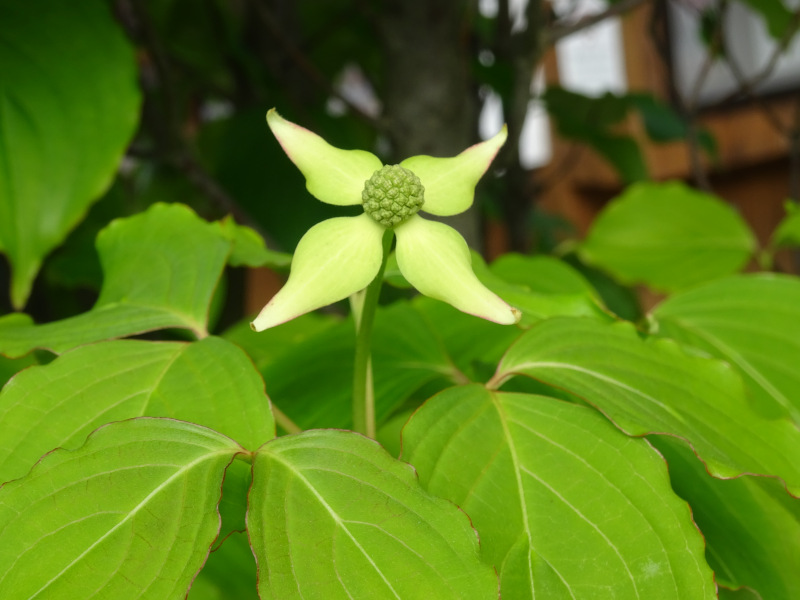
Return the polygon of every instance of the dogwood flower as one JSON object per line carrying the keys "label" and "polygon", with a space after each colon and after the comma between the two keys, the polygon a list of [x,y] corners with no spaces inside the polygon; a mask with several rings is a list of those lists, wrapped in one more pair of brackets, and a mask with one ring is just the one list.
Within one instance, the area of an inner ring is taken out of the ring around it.
{"label": "dogwood flower", "polygon": [[365,212],[359,216],[331,218],[315,225],[302,237],[295,251],[287,283],[269,302],[250,325],[254,330],[261,331],[345,298],[366,288],[376,276],[384,259],[382,241],[386,228],[392,228],[396,237],[396,259],[402,275],[422,294],[448,303],[461,311],[502,324],[514,324],[521,314],[480,283],[472,270],[470,251],[463,237],[448,225],[416,215],[419,210],[438,216],[449,216],[463,212],[472,205],[475,187],[506,139],[506,128],[492,138],[467,149],[453,158],[436,158],[422,155],[409,158],[396,165],[384,166],[376,156],[366,151],[337,149],[312,132],[284,119],[273,109],[267,113],[267,122],[285,152],[305,177],[308,191],[320,201],[339,206],[363,204]]}

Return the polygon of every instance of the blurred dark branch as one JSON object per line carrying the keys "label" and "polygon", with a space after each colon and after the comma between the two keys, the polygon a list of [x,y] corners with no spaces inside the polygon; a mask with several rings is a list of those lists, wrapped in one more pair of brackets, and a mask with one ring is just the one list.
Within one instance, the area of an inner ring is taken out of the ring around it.
{"label": "blurred dark branch", "polygon": [[382,120],[364,112],[361,108],[339,93],[331,81],[314,65],[289,36],[284,33],[284,29],[265,3],[261,0],[251,0],[251,5],[257,18],[264,27],[278,44],[295,66],[312,84],[325,93],[343,102],[354,115],[380,131],[385,130],[385,125]]}
{"label": "blurred dark branch", "polygon": [[[800,8],[794,12],[790,23],[771,55],[769,60],[763,69],[757,74],[749,79],[742,77],[738,82],[740,87],[729,95],[720,100],[718,104],[725,104],[743,95],[754,97],[756,88],[771,76],[776,68],[781,57],[787,49],[793,40],[795,35],[800,27]],[[726,55],[728,62],[732,65],[731,57]]]}
{"label": "blurred dark branch", "polygon": [[800,95],[795,99],[793,126],[788,136],[790,144],[789,150],[790,166],[790,198],[796,201],[800,200]]}
{"label": "blurred dark branch", "polygon": [[116,0],[116,9],[124,28],[131,39],[144,51],[151,62],[152,67],[148,69],[146,65],[142,68],[142,84],[145,94],[145,111],[144,126],[150,128],[156,142],[151,150],[131,145],[130,155],[151,160],[159,160],[183,173],[187,180],[216,206],[222,213],[232,215],[237,222],[251,227],[265,237],[265,233],[257,221],[250,216],[222,187],[197,159],[192,145],[185,134],[186,128],[183,123],[181,107],[177,103],[178,95],[175,90],[175,82],[171,59],[164,49],[141,3],[131,0]]}
{"label": "blurred dark branch", "polygon": [[566,37],[590,27],[610,18],[624,14],[652,0],[620,0],[602,12],[587,16],[569,24],[560,25],[557,21],[550,29],[545,38],[545,44],[549,46]]}
{"label": "blurred dark branch", "polygon": [[[666,79],[670,95],[677,112],[681,117],[686,127],[686,137],[687,149],[692,177],[695,185],[700,189],[711,191],[711,186],[702,159],[702,150],[699,138],[699,130],[697,122],[698,98],[714,60],[717,51],[710,51],[694,83],[690,97],[686,99],[677,86],[670,68],[670,58],[671,50],[669,41],[666,31],[667,7],[667,0],[656,0],[650,23],[650,31],[654,46],[661,61],[668,73]],[[721,31],[715,33],[715,38],[721,36]]]}
{"label": "blurred dark branch", "polygon": [[[727,61],[732,73],[737,81],[739,88],[736,92],[736,96],[744,96],[757,105],[773,128],[781,135],[788,136],[791,132],[779,117],[771,104],[765,101],[763,97],[756,92],[755,88],[746,77],[738,62],[726,46],[726,51]],[[770,71],[775,67],[769,67]]]}

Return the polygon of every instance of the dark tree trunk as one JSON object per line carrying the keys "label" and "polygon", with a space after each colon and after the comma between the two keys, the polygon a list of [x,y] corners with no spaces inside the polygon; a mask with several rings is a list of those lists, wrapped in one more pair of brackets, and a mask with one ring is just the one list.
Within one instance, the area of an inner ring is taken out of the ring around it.
{"label": "dark tree trunk", "polygon": [[[386,123],[395,155],[399,160],[413,155],[454,156],[475,141],[477,105],[469,71],[471,52],[465,21],[469,4],[467,0],[387,0],[382,6],[379,25],[385,49],[386,64],[383,94]],[[470,245],[477,248],[481,246],[477,214],[472,210],[446,220],[462,232]]]}

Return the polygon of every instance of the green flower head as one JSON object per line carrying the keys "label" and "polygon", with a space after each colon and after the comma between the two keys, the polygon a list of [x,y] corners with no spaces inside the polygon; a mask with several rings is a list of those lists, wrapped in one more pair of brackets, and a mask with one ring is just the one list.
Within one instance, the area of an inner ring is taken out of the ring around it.
{"label": "green flower head", "polygon": [[267,122],[287,155],[304,175],[308,191],[321,201],[335,205],[363,205],[365,212],[359,216],[328,219],[312,227],[298,242],[287,283],[270,301],[251,324],[254,330],[261,331],[345,298],[367,287],[379,271],[383,258],[382,238],[387,228],[393,228],[396,236],[396,259],[402,275],[422,294],[448,303],[461,311],[502,324],[514,324],[521,314],[480,283],[472,271],[470,251],[463,237],[449,225],[421,218],[419,210],[438,216],[451,216],[467,210],[473,202],[475,187],[507,137],[505,126],[495,137],[471,147],[452,158],[436,158],[422,155],[409,158],[396,165],[385,167],[375,155],[361,150],[344,150],[333,147],[316,134],[284,119],[273,109],[267,113]]}

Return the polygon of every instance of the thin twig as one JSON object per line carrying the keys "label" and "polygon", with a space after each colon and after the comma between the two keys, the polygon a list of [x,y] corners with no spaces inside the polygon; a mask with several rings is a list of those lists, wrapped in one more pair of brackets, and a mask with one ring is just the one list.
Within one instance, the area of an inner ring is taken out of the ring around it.
{"label": "thin twig", "polygon": [[285,33],[281,26],[273,16],[267,6],[258,0],[253,0],[251,3],[258,18],[297,68],[315,85],[324,92],[344,103],[353,114],[380,131],[385,128],[382,119],[369,114],[340,93],[331,82],[303,53]]}
{"label": "thin twig", "polygon": [[781,57],[793,40],[795,34],[800,26],[800,8],[792,14],[792,19],[783,35],[774,50],[765,68],[752,78],[740,84],[740,88],[722,99],[716,104],[725,104],[735,99],[744,93],[751,92],[772,75]]}
{"label": "thin twig", "polygon": [[566,37],[597,24],[609,18],[621,15],[630,11],[639,6],[651,1],[652,0],[621,0],[610,6],[605,11],[584,17],[571,24],[559,25],[557,21],[545,39],[545,45],[551,45]]}
{"label": "thin twig", "polygon": [[759,107],[764,114],[770,124],[780,135],[789,136],[791,132],[788,127],[784,124],[771,104],[766,102],[761,94],[756,93],[755,89],[751,86],[739,64],[726,47],[725,53],[728,65],[739,86],[737,93],[745,96]]}
{"label": "thin twig", "polygon": [[[129,0],[118,0],[117,11],[126,17],[123,22],[129,36],[142,45],[147,52],[153,64],[152,87],[162,92],[164,100],[160,103],[161,113],[153,124],[158,130],[156,147],[146,156],[151,159],[159,158],[177,169],[185,175],[188,181],[225,214],[231,214],[237,222],[249,226],[264,237],[268,237],[259,223],[248,214],[195,157],[192,146],[182,133],[183,128],[179,120],[180,113],[175,87],[172,60],[162,46],[150,22],[149,16],[139,3]],[[146,150],[132,146],[129,153],[134,156],[141,156]],[[150,102],[155,103],[154,93],[145,86]],[[272,248],[272,240],[267,239]]]}

